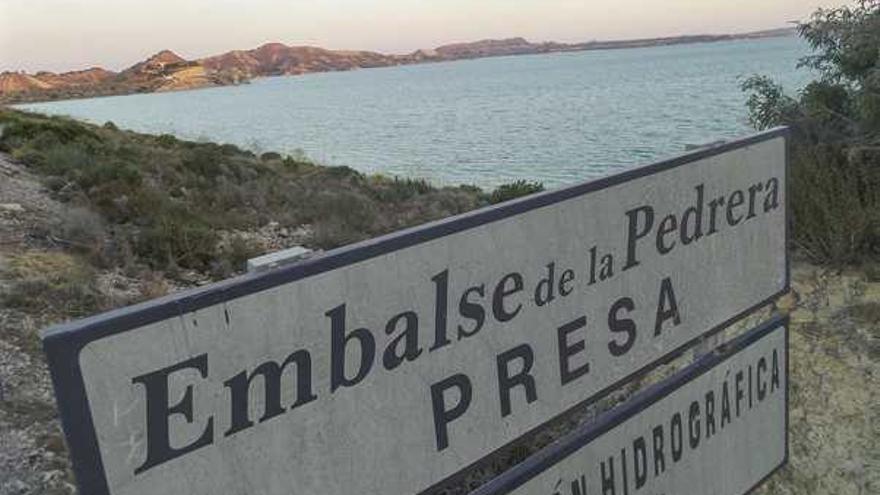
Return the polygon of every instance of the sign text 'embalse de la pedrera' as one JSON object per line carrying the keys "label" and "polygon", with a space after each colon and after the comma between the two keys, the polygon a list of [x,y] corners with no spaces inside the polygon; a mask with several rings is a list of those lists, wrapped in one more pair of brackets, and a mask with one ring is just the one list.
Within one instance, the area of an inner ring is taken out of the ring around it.
{"label": "sign text 'embalse de la pedrera'", "polygon": [[695,340],[703,334],[787,289],[785,133],[774,131],[595,182],[538,195],[339,250],[300,265],[246,277],[48,331],[45,341],[78,477],[86,492],[99,494],[198,493],[317,493],[336,495],[352,493],[408,494],[421,492],[500,447]]}

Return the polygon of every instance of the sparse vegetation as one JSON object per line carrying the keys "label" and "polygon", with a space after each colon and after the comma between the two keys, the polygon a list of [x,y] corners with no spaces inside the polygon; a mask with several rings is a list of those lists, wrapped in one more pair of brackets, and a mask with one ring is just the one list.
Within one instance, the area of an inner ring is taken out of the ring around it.
{"label": "sparse vegetation", "polygon": [[100,310],[101,295],[96,285],[95,272],[90,266],[74,256],[59,252],[36,251],[10,257],[5,276],[13,282],[0,293],[0,303],[15,308],[37,313],[51,312],[51,314],[66,318],[86,316]]}
{"label": "sparse vegetation", "polygon": [[184,141],[169,135],[153,136],[118,130],[114,125],[95,126],[68,119],[4,109],[0,111],[0,148],[42,175],[48,188],[71,207],[54,234],[60,242],[89,256],[98,267],[129,267],[138,263],[172,273],[180,269],[196,270],[220,279],[241,268],[246,257],[259,253],[261,247],[241,238],[232,243],[221,243],[222,232],[252,231],[274,221],[285,227],[310,226],[314,236],[306,241],[313,248],[327,249],[542,190],[542,184],[519,181],[486,194],[474,186],[436,187],[423,180],[364,175],[348,167],[321,167],[299,156],[284,156],[270,151],[257,155],[232,145]]}

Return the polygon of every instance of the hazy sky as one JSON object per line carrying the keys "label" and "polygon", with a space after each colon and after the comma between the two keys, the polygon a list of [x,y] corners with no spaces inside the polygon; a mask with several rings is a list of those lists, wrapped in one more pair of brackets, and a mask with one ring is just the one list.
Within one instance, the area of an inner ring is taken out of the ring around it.
{"label": "hazy sky", "polygon": [[189,59],[241,48],[252,48],[267,41],[402,53],[456,41],[522,36],[534,41],[578,41],[702,33],[726,33],[781,27],[789,21],[805,19],[816,7],[848,4],[846,0],[0,0],[0,70],[73,70],[99,65],[112,69],[124,68],[166,47]]}

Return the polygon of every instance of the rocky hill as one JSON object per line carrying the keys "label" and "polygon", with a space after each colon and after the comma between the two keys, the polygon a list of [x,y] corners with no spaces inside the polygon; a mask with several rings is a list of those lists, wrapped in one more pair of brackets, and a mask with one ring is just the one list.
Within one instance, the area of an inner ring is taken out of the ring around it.
{"label": "rocky hill", "polygon": [[169,50],[163,50],[143,61],[119,73],[115,80],[124,87],[135,88],[140,92],[156,92],[192,89],[230,84],[242,82],[246,79],[238,74],[221,67],[209,68],[199,61],[189,61]]}
{"label": "rocky hill", "polygon": [[289,46],[279,43],[268,43],[254,49],[245,51],[237,50],[198,60],[210,71],[230,71],[252,77],[283,75],[295,75],[314,72],[349,70],[358,68],[381,67],[400,64],[404,60],[396,56],[366,51],[337,51],[308,46]]}
{"label": "rocky hill", "polygon": [[59,74],[43,71],[36,74],[36,78],[54,87],[71,86],[79,86],[99,84],[112,78],[116,75],[115,73],[98,67],[95,67],[84,70],[67,72]]}
{"label": "rocky hill", "polygon": [[118,73],[95,67],[90,69],[62,73],[40,72],[32,75],[18,72],[7,72],[0,74],[0,103],[10,103],[136,93],[169,91],[235,84],[247,81],[248,77],[236,70],[227,70],[222,67],[208,68],[199,61],[190,61],[169,50],[164,50]]}
{"label": "rocky hill", "polygon": [[85,70],[57,73],[42,71],[32,75],[18,72],[8,72],[0,73],[0,96],[9,94],[35,92],[44,92],[61,88],[85,87],[99,85],[114,78],[116,74],[101,68],[96,67]]}
{"label": "rocky hill", "polygon": [[162,50],[149,58],[130,67],[121,72],[119,76],[123,78],[147,78],[157,76],[163,76],[179,67],[186,66],[189,62],[170,50]]}
{"label": "rocky hill", "polygon": [[521,37],[496,40],[490,39],[467,43],[459,43],[444,45],[436,48],[435,51],[440,58],[447,59],[478,58],[482,57],[512,55],[527,54],[539,52],[544,44],[538,44],[532,43]]}
{"label": "rocky hill", "polygon": [[51,88],[51,85],[34,76],[22,73],[11,72],[0,73],[0,94],[10,94],[23,92],[43,90]]}
{"label": "rocky hill", "polygon": [[732,35],[702,35],[615,41],[594,41],[570,44],[551,42],[534,43],[520,37],[448,44],[432,49],[424,49],[401,55],[385,54],[370,51],[332,50],[310,46],[290,46],[280,43],[267,43],[251,50],[236,50],[195,60],[188,60],[170,50],[164,50],[118,73],[99,68],[63,73],[40,72],[32,75],[21,72],[7,72],[0,74],[0,104],[118,94],[180,90],[242,83],[257,77],[301,74],[487,57],[602,49],[625,48],[783,36],[793,34],[791,29],[774,30]]}

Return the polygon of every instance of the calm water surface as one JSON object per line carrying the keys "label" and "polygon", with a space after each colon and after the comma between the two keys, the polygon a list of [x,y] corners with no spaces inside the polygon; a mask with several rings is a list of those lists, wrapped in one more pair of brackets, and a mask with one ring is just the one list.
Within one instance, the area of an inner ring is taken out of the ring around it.
{"label": "calm water surface", "polygon": [[596,177],[683,152],[685,145],[735,137],[750,133],[740,79],[756,73],[769,74],[791,91],[802,87],[811,76],[804,70],[795,70],[796,60],[808,50],[797,37],[665,47],[495,58],[355,71],[257,79],[249,85],[173,93],[135,95],[24,105],[26,109],[55,114],[63,114],[98,123],[112,121],[123,128],[152,133],[171,133],[183,138],[233,143],[257,151],[303,152],[311,158],[332,165],[347,165],[362,171],[425,178],[438,183],[492,186],[520,178],[541,181],[552,187]]}

